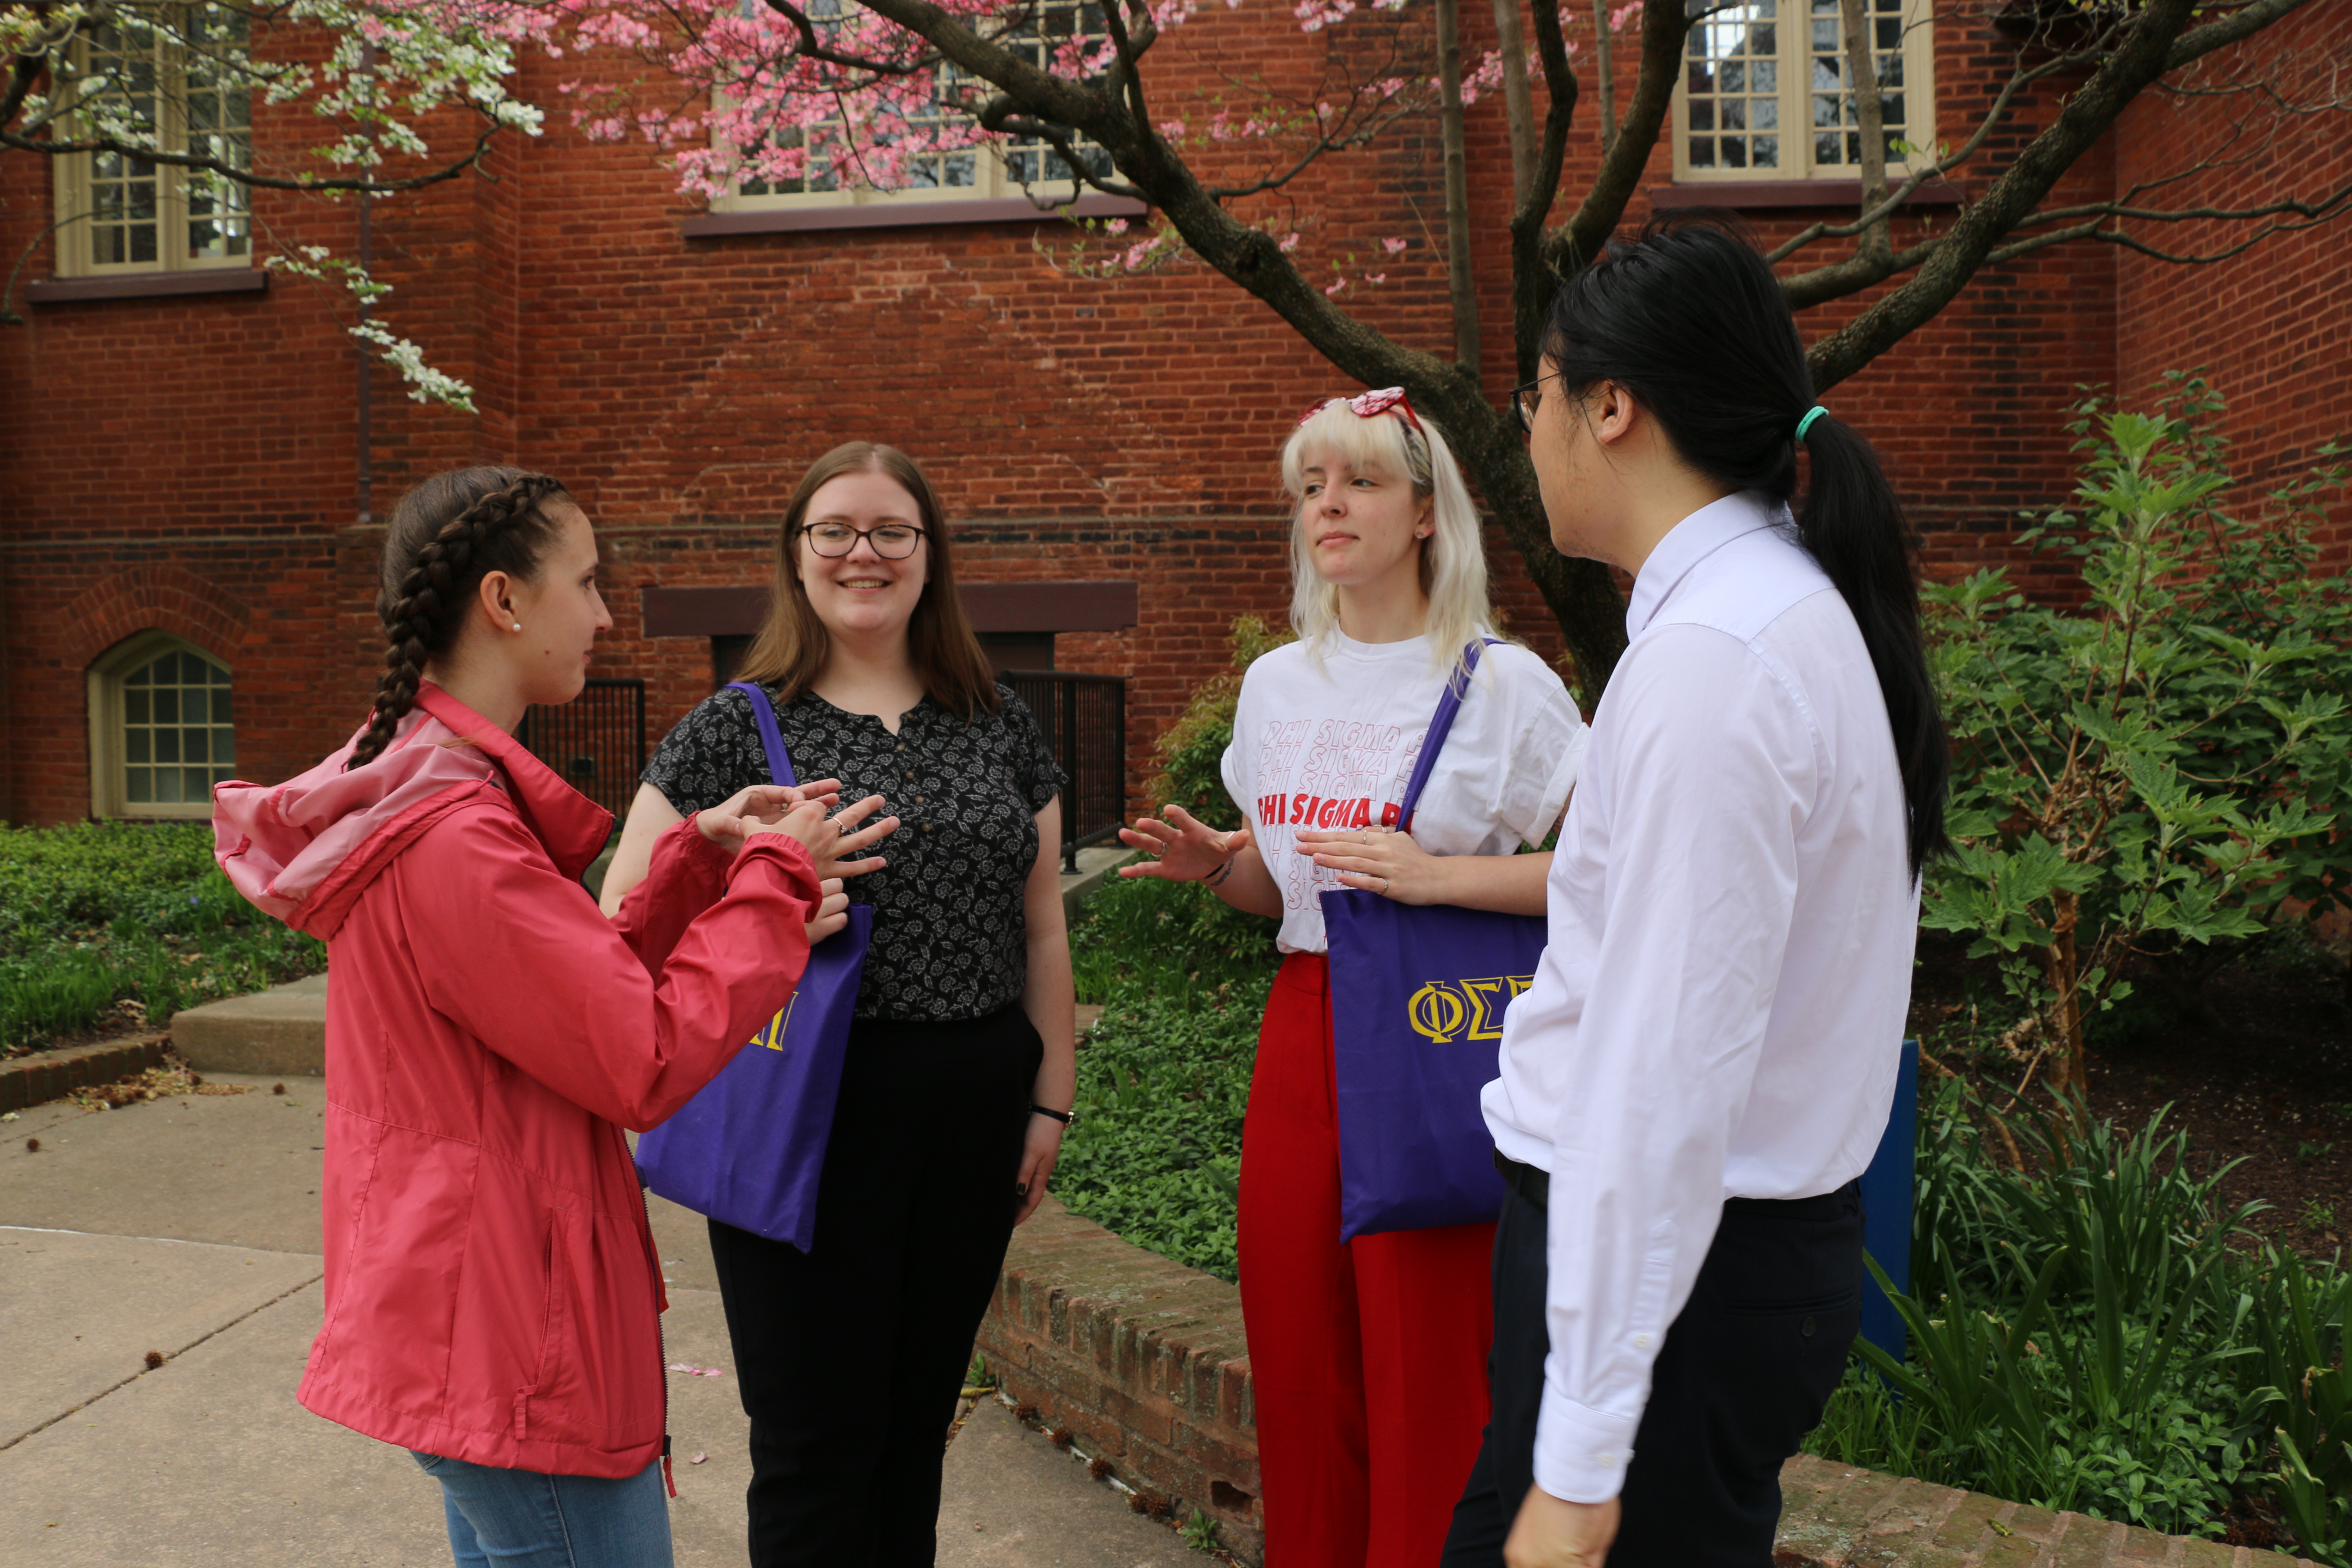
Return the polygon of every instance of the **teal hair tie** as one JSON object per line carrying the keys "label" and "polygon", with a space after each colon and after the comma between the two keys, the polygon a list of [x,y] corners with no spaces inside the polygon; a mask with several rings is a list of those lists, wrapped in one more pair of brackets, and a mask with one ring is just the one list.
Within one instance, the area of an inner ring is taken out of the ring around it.
{"label": "teal hair tie", "polygon": [[1823,406],[1816,405],[1801,417],[1796,428],[1795,438],[1797,443],[1801,444],[1805,441],[1808,430],[1814,421],[1827,412]]}

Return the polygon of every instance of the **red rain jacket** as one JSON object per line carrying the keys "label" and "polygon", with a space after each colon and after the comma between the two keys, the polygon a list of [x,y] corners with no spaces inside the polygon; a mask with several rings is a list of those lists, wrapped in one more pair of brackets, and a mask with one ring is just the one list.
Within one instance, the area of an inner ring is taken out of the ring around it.
{"label": "red rain jacket", "polygon": [[576,879],[606,842],[612,819],[496,727],[429,683],[384,755],[346,774],[350,745],[294,781],[274,787],[226,783],[215,790],[216,858],[241,891],[261,908],[327,942],[330,965],[324,1173],[325,1315],[298,1397],[312,1412],[386,1442],[488,1466],[616,1479],[638,1474],[663,1451],[667,1402],[657,1317],[667,1300],[624,1127],[644,1131],[676,1112],[787,1002],[807,959],[804,923],[820,898],[809,858],[798,842],[768,835],[738,858],[708,843],[688,819],[657,841],[649,875],[609,922]]}

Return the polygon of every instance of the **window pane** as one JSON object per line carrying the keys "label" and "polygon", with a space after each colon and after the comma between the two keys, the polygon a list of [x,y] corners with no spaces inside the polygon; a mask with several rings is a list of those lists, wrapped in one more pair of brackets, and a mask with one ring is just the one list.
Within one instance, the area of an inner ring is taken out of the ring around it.
{"label": "window pane", "polygon": [[[1772,58],[1776,37],[1777,0],[1752,0],[1709,14],[1693,26],[1687,47],[1685,104],[1688,120],[1687,166],[1696,169],[1738,169],[1777,166],[1777,149],[1769,155],[1748,132],[1777,123],[1777,63]],[[1704,138],[1701,132],[1719,132]]]}
{"label": "window pane", "polygon": [[127,770],[125,793],[126,804],[149,804],[154,801],[153,770],[143,767],[133,767]]}
{"label": "window pane", "polygon": [[150,721],[151,693],[142,689],[131,689],[125,691],[126,719],[131,724],[144,725]]}
{"label": "window pane", "polygon": [[150,752],[151,732],[142,728],[132,727],[128,729],[125,737],[126,759],[132,763],[145,763],[151,760]]}
{"label": "window pane", "polygon": [[176,689],[164,689],[156,690],[153,695],[155,721],[159,723],[171,724],[178,721],[178,702],[179,693]]}
{"label": "window pane", "polygon": [[[1859,106],[1851,89],[1840,0],[1808,0],[1811,31],[1810,83],[1815,97],[1809,121],[1822,133],[1842,129],[1850,132],[1859,125]],[[1864,0],[1873,50],[1872,64],[1880,89],[1882,118],[1891,162],[1900,159],[1894,144],[1908,140],[1902,46],[1904,33],[1902,0]],[[1815,134],[1814,157],[1816,169],[1858,168],[1861,161],[1860,135]]]}
{"label": "window pane", "polygon": [[181,696],[181,716],[184,723],[201,724],[208,721],[208,691],[200,687],[184,691]]}
{"label": "window pane", "polygon": [[176,728],[163,728],[153,731],[156,761],[166,763],[177,763],[180,759],[180,731]]}
{"label": "window pane", "polygon": [[209,800],[211,777],[209,770],[191,768],[183,770],[182,799],[189,803],[202,803]]}

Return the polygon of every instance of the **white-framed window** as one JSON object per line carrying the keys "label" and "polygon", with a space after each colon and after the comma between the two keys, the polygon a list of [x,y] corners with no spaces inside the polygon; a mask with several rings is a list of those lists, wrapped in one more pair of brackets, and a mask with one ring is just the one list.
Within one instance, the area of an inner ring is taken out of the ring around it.
{"label": "white-framed window", "polygon": [[[227,62],[243,58],[249,28],[246,13],[208,3],[134,11],[121,9],[75,46],[65,70],[77,82],[103,82],[73,128],[93,130],[103,113],[152,134],[159,150],[208,156],[239,168],[251,165],[251,88]],[[56,187],[59,273],[72,277],[252,266],[250,195],[244,186],[209,180],[201,173],[123,153],[94,153],[59,158]]]}
{"label": "white-framed window", "polygon": [[92,813],[99,817],[209,817],[212,786],[235,775],[235,737],[230,668],[183,639],[163,631],[135,634],[100,657],[88,670]]}
{"label": "white-framed window", "polygon": [[[1862,157],[1858,115],[1848,67],[1840,0],[1743,0],[1736,5],[1694,0],[1684,75],[1675,96],[1673,121],[1674,171],[1676,181],[1749,181],[1859,177]],[[1924,150],[1934,146],[1933,14],[1931,0],[1866,0],[1874,68],[1878,79],[1890,176],[1900,177],[1906,166],[1906,146]]]}
{"label": "white-framed window", "polygon": [[[1057,152],[1044,141],[1018,139],[961,151],[932,153],[907,161],[905,185],[887,190],[872,188],[849,163],[856,149],[819,131],[803,177],[773,183],[742,176],[732,195],[714,205],[720,210],[738,211],[992,198],[1022,195],[1056,196],[1073,194],[1078,183]],[[1100,0],[1030,0],[1021,30],[1001,36],[995,41],[1026,54],[1041,68],[1052,67],[1054,51],[1077,33],[1099,39],[1105,26]],[[919,123],[941,127],[969,121],[958,105],[976,89],[984,93],[994,89],[944,61],[935,72],[932,105]],[[819,26],[847,16],[856,0],[812,0],[807,13]],[[1097,144],[1074,135],[1074,148],[1097,175],[1110,173],[1109,155]],[[797,127],[779,135],[779,145],[798,145],[807,132]]]}

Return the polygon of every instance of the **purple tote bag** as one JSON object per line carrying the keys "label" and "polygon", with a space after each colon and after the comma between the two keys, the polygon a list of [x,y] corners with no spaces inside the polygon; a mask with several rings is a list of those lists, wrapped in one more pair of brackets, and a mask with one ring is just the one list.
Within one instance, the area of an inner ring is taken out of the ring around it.
{"label": "purple tote bag", "polygon": [[[846,927],[814,946],[793,997],[729,1065],[671,1119],[640,1137],[635,1158],[646,1184],[657,1194],[736,1227],[809,1251],[813,1243],[819,1187],[872,921],[870,907],[851,905]],[[734,682],[751,706],[776,784],[797,783],[766,691],[752,682]]]}
{"label": "purple tote bag", "polygon": [[[1404,906],[1366,890],[1340,888],[1319,894],[1327,929],[1340,1156],[1341,1241],[1367,1234],[1492,1221],[1499,1215],[1506,1191],[1478,1102],[1483,1087],[1497,1076],[1503,1009],[1530,983],[1546,942],[1547,920],[1448,906]],[[1474,642],[1440,700],[1399,810],[1400,831],[1408,826],[1460,704],[1482,646]]]}

